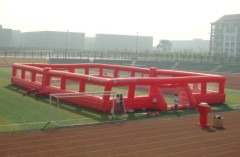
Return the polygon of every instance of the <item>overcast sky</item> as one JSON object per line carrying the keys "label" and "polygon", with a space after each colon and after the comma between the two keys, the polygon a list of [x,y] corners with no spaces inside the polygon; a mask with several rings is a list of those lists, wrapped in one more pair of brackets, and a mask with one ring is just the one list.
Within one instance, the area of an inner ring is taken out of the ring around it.
{"label": "overcast sky", "polygon": [[86,36],[93,36],[98,33],[107,34],[138,35],[145,36],[145,35],[154,37],[154,46],[160,39],[177,40],[190,40],[196,38],[200,38],[209,40],[210,27],[210,23],[215,21],[224,15],[229,14],[240,14],[240,0],[157,0],[0,0],[0,25],[3,25],[3,28],[10,28],[24,32],[33,31],[46,31],[44,30],[55,31],[84,32]]}

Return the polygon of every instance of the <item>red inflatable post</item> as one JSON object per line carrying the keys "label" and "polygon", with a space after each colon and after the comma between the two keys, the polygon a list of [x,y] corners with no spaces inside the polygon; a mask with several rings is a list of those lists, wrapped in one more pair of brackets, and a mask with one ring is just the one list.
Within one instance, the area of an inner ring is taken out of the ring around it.
{"label": "red inflatable post", "polygon": [[43,67],[43,74],[41,87],[38,92],[38,94],[42,94],[45,93],[46,87],[47,86],[49,86],[50,82],[50,78],[48,74],[47,74],[49,70],[53,69],[49,67],[45,67],[44,69]]}
{"label": "red inflatable post", "polygon": [[66,80],[63,76],[63,78],[61,78],[61,83],[60,88],[61,90],[65,90],[66,88]]}
{"label": "red inflatable post", "polygon": [[206,103],[200,103],[198,106],[198,110],[200,114],[200,116],[199,123],[198,123],[200,126],[207,127],[209,126],[208,121],[208,114],[211,110],[211,107]]}
{"label": "red inflatable post", "polygon": [[103,77],[103,68],[101,66],[99,69],[99,77]]}
{"label": "red inflatable post", "polygon": [[115,69],[114,72],[114,78],[118,78],[118,71],[119,73],[118,69]]}
{"label": "red inflatable post", "polygon": [[85,92],[86,88],[86,81],[82,80],[80,80],[79,87],[79,92]]}
{"label": "red inflatable post", "polygon": [[25,79],[25,70],[23,68],[21,71],[21,79]]}
{"label": "red inflatable post", "polygon": [[156,77],[156,74],[157,68],[153,67],[152,66],[149,70],[149,77]]}
{"label": "red inflatable post", "polygon": [[31,82],[35,82],[36,80],[36,72],[32,71],[31,76]]}

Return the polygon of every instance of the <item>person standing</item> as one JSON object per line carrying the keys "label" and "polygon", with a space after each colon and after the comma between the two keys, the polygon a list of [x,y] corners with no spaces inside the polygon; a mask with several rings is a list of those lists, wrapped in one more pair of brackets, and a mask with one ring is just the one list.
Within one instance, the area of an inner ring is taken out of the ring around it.
{"label": "person standing", "polygon": [[174,110],[177,111],[178,110],[179,98],[178,94],[174,94]]}
{"label": "person standing", "polygon": [[122,114],[124,109],[123,104],[124,106],[123,101],[123,95],[121,94],[119,95],[120,99],[119,103],[120,105],[119,104],[120,108],[120,111]]}
{"label": "person standing", "polygon": [[119,113],[120,107],[120,94],[117,94],[116,97],[116,113]]}

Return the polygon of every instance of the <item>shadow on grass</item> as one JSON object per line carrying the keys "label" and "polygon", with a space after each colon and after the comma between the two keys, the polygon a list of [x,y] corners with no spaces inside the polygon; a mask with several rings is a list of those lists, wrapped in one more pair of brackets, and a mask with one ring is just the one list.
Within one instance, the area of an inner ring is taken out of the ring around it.
{"label": "shadow on grass", "polygon": [[[98,122],[104,121],[108,119],[108,114],[103,113],[99,111],[81,106],[72,104],[65,102],[62,104],[61,104],[60,108],[66,111],[72,112],[72,113],[76,114],[89,118],[93,120],[100,121]],[[55,106],[56,108],[58,107],[56,106]]]}
{"label": "shadow on grass", "polygon": [[[85,117],[94,120],[99,121],[99,122],[108,120],[108,114],[97,111],[89,108],[78,105],[76,105],[65,102],[62,101],[61,106],[60,104],[60,109],[62,109],[69,112]],[[10,85],[5,86],[5,88],[11,91],[19,94],[23,96],[24,97],[24,93],[26,92],[26,89],[13,84],[8,84]],[[36,96],[33,92],[32,94],[25,95],[27,97],[29,97],[37,101],[39,101],[46,104],[49,104],[49,97],[45,95],[40,95]],[[57,103],[56,105],[53,105],[51,106],[57,109],[58,108]]]}
{"label": "shadow on grass", "polygon": [[47,96],[43,95],[35,96],[34,93],[32,94],[23,95],[26,93],[26,89],[22,87],[12,84],[8,84],[10,85],[5,86],[5,88],[11,91],[19,94],[23,96],[23,97],[26,96],[31,98],[37,101],[40,101],[47,104],[49,103],[49,98]]}
{"label": "shadow on grass", "polygon": [[211,106],[211,112],[220,112],[231,111],[236,110],[230,106],[232,105],[224,104],[214,104],[212,105]]}

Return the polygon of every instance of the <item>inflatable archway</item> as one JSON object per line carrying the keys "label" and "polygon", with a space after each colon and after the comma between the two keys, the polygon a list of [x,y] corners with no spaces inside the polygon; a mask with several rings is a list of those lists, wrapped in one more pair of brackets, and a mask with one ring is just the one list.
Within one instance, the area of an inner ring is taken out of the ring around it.
{"label": "inflatable archway", "polygon": [[[86,92],[88,86],[93,85],[97,88],[101,86],[102,91],[114,91],[120,88],[125,89],[124,101],[126,109],[140,110],[143,109],[150,109],[163,110],[172,109],[173,100],[171,100],[171,96],[177,93],[180,97],[180,103],[179,108],[183,109],[188,107],[195,108],[197,104],[204,102],[211,104],[221,104],[225,102],[225,95],[224,91],[225,81],[225,77],[217,75],[179,71],[156,69],[158,68],[142,68],[126,66],[122,66],[102,64],[21,64],[15,63],[12,67],[12,75],[11,82],[25,88],[30,91],[34,91],[38,94],[65,93],[69,93]],[[104,95],[101,97],[89,96],[85,98],[71,99],[65,100],[72,103],[105,112],[110,112],[112,101],[109,95]],[[143,95],[139,94],[139,91],[143,91]],[[68,84],[74,84],[74,88]]]}

